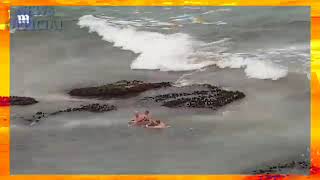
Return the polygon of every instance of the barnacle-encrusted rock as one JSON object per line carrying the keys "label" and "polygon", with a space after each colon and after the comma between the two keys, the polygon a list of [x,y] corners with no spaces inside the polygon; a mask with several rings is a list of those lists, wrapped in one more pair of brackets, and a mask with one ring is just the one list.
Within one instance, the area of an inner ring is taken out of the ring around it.
{"label": "barnacle-encrusted rock", "polygon": [[[151,100],[155,102],[159,103],[163,106],[174,108],[178,107],[197,108],[207,108],[216,109],[232,102],[236,100],[244,98],[245,94],[239,91],[230,91],[222,89],[218,87],[207,84],[203,84],[197,85],[186,86],[182,88],[177,87],[172,89],[171,92],[155,96],[146,97],[141,100]],[[179,89],[183,89],[182,91]]]}
{"label": "barnacle-encrusted rock", "polygon": [[69,108],[50,113],[38,112],[37,113],[33,115],[31,119],[29,119],[27,120],[32,122],[36,122],[40,121],[43,118],[47,117],[51,115],[55,115],[63,113],[74,112],[84,111],[93,112],[106,112],[114,110],[117,110],[117,107],[113,105],[106,104],[102,104],[94,103],[96,104],[82,105],[79,107],[73,108]]}

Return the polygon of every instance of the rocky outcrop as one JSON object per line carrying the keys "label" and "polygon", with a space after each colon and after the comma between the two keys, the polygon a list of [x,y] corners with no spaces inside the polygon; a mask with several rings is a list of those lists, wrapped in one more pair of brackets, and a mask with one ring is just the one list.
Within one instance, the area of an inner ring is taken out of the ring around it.
{"label": "rocky outcrop", "polygon": [[124,97],[133,96],[145,91],[153,89],[156,89],[166,87],[170,87],[171,83],[170,82],[150,83],[134,80],[135,81],[131,81],[121,80],[123,81],[119,81],[105,85],[96,87],[92,87],[80,88],[71,90],[68,94],[72,96],[93,97],[104,97],[108,98],[117,97]]}
{"label": "rocky outcrop", "polygon": [[[207,84],[201,85],[194,85],[187,87],[183,87],[184,90],[181,91],[180,88],[173,89],[172,92],[159,95],[150,97],[146,97],[141,100],[151,100],[158,103],[161,103],[162,106],[173,108],[181,107],[192,108],[205,108],[216,109],[232,102],[236,100],[244,98],[245,94],[239,91],[229,91]],[[181,92],[175,92],[179,91]]]}
{"label": "rocky outcrop", "polygon": [[102,104],[94,103],[96,104],[82,105],[79,107],[73,108],[69,108],[50,113],[38,112],[37,113],[33,115],[31,119],[28,119],[28,121],[33,122],[38,122],[42,119],[52,115],[55,115],[63,113],[74,112],[86,111],[91,112],[106,112],[114,110],[117,110],[117,107],[113,105],[106,104]]}
{"label": "rocky outcrop", "polygon": [[30,105],[38,103],[38,101],[33,98],[29,97],[12,96],[8,97],[0,97],[0,104],[1,106],[18,105]]}
{"label": "rocky outcrop", "polygon": [[185,87],[174,87],[170,82],[150,83],[135,80],[131,81],[122,80],[117,82],[97,87],[91,87],[75,89],[72,90],[68,93],[73,96],[110,98],[115,97],[130,97],[138,94],[148,90],[152,90],[164,88],[170,92],[165,93],[155,96],[143,98],[143,100],[152,100],[159,103],[163,106],[175,108],[176,107],[203,108],[208,108],[215,109],[219,107],[223,106],[234,101],[245,97],[244,93],[237,91],[228,91],[215,86],[209,84],[193,85]]}
{"label": "rocky outcrop", "polygon": [[82,105],[80,107],[74,108],[70,108],[63,110],[57,111],[53,113],[49,114],[51,115],[54,115],[65,112],[75,112],[80,111],[97,112],[105,112],[115,110],[117,109],[116,106],[107,104],[102,104],[94,103],[96,104]]}
{"label": "rocky outcrop", "polygon": [[257,174],[273,174],[284,173],[281,171],[290,171],[290,169],[302,169],[309,170],[310,168],[310,162],[304,161],[292,161],[288,163],[280,163],[276,165],[272,166],[269,166],[265,168],[261,169],[254,170],[252,173]]}

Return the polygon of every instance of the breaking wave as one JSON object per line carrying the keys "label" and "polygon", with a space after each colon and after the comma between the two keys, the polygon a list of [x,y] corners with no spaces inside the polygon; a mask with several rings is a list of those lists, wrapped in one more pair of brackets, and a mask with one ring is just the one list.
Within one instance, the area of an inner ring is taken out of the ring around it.
{"label": "breaking wave", "polygon": [[129,25],[124,27],[120,27],[105,20],[91,15],[86,15],[79,18],[78,24],[81,28],[85,27],[89,28],[89,32],[96,32],[104,40],[113,43],[114,46],[125,50],[129,50],[139,55],[131,64],[131,69],[145,69],[165,71],[181,71],[196,70],[211,65],[215,65],[221,68],[243,68],[246,74],[249,78],[268,79],[276,80],[287,75],[288,70],[285,68],[271,62],[258,59],[247,58],[232,54],[222,53],[225,49],[222,45],[230,40],[228,37],[218,41],[207,43],[199,41],[184,33],[166,34],[162,34],[158,32],[140,31]]}

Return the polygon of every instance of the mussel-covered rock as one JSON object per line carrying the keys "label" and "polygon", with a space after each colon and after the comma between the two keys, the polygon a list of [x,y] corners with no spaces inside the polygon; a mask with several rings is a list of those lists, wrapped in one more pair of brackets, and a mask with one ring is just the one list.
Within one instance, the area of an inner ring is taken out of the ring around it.
{"label": "mussel-covered rock", "polygon": [[159,103],[163,106],[174,108],[178,107],[197,108],[205,108],[216,109],[232,102],[236,100],[244,98],[245,94],[239,91],[231,91],[225,90],[221,88],[207,84],[200,85],[193,85],[189,87],[185,87],[181,88],[177,87],[171,90],[171,92],[150,97],[146,97],[141,100],[151,100],[155,102]]}
{"label": "mussel-covered rock", "polygon": [[33,119],[28,119],[28,121],[37,122],[43,118],[45,118],[49,116],[56,115],[61,113],[76,112],[82,111],[95,112],[106,112],[114,110],[118,109],[117,108],[116,106],[108,104],[102,104],[96,103],[94,104],[82,105],[79,107],[72,108],[68,108],[63,110],[59,110],[51,113],[38,112],[33,115],[32,118]]}
{"label": "mussel-covered rock", "polygon": [[72,112],[81,111],[98,112],[105,112],[115,110],[117,109],[116,106],[107,104],[102,104],[94,103],[96,104],[83,105],[79,107],[75,108],[70,108],[63,110],[55,112],[53,113],[56,114],[64,112]]}

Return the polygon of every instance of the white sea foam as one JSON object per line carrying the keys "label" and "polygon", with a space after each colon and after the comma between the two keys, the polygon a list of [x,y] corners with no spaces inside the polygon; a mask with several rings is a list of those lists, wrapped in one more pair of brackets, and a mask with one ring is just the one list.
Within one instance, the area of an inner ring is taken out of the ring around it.
{"label": "white sea foam", "polygon": [[230,9],[222,8],[224,9],[220,9],[212,10],[202,13],[202,14],[206,15],[204,14],[210,14],[218,12],[228,12],[232,10]]}
{"label": "white sea foam", "polygon": [[173,70],[171,71],[191,70],[198,69],[208,65],[208,62],[196,63],[192,63],[193,59],[188,58],[195,53],[196,53],[193,47],[200,43],[192,39],[192,37],[187,34],[180,33],[167,35],[155,32],[138,31],[132,27],[122,28],[114,26],[103,20],[89,15],[87,15],[80,18],[78,24],[82,27],[88,27],[90,32],[97,32],[101,36],[103,40],[114,43],[114,46],[119,47],[125,50],[130,50],[140,55],[131,63],[131,69],[157,69],[165,71]]}
{"label": "white sea foam", "polygon": [[189,14],[185,14],[181,15],[168,18],[172,21],[187,21],[195,19],[194,18],[194,16]]}
{"label": "white sea foam", "polygon": [[205,22],[201,24],[212,25],[225,25],[228,23],[221,21],[217,21],[219,22]]}
{"label": "white sea foam", "polygon": [[193,10],[194,9],[199,10],[197,9],[201,9],[201,7],[197,7],[189,6],[185,6],[181,8],[184,9],[192,9]]}
{"label": "white sea foam", "polygon": [[296,45],[283,48],[275,48],[260,50],[256,53],[260,55],[259,56],[263,57],[268,58],[273,62],[277,62],[277,63],[287,67],[292,72],[302,73],[306,74],[309,79],[308,75],[310,72],[310,47],[309,45],[301,44],[296,44]]}
{"label": "white sea foam", "polygon": [[119,27],[125,27],[129,26],[134,27],[170,27],[174,25],[173,23],[159,21],[151,18],[146,18],[131,20],[119,19],[119,18],[104,16],[93,16],[100,19],[104,19],[107,22],[113,25],[115,25]]}
{"label": "white sea foam", "polygon": [[230,68],[244,68],[246,75],[250,78],[264,79],[268,79],[277,80],[278,79],[286,76],[289,70],[285,67],[280,66],[273,63],[269,61],[265,61],[256,59],[246,58],[238,56],[232,56],[232,54],[229,58],[222,60],[218,61],[216,64],[218,67],[223,68],[229,67]]}
{"label": "white sea foam", "polygon": [[95,32],[102,37],[103,40],[113,43],[115,47],[121,48],[125,50],[129,50],[139,55],[131,64],[131,69],[149,69],[165,71],[172,71],[195,70],[211,65],[216,65],[221,68],[243,68],[248,77],[252,78],[267,79],[271,79],[275,80],[287,75],[287,69],[266,61],[241,57],[236,55],[228,54],[220,55],[224,50],[222,45],[231,39],[226,38],[210,43],[206,43],[193,39],[190,35],[182,33],[170,34],[162,34],[157,32],[139,31],[132,27],[122,27],[116,26],[103,19],[97,18],[91,15],[85,15],[80,18],[78,24],[82,27],[88,27],[90,32]]}

